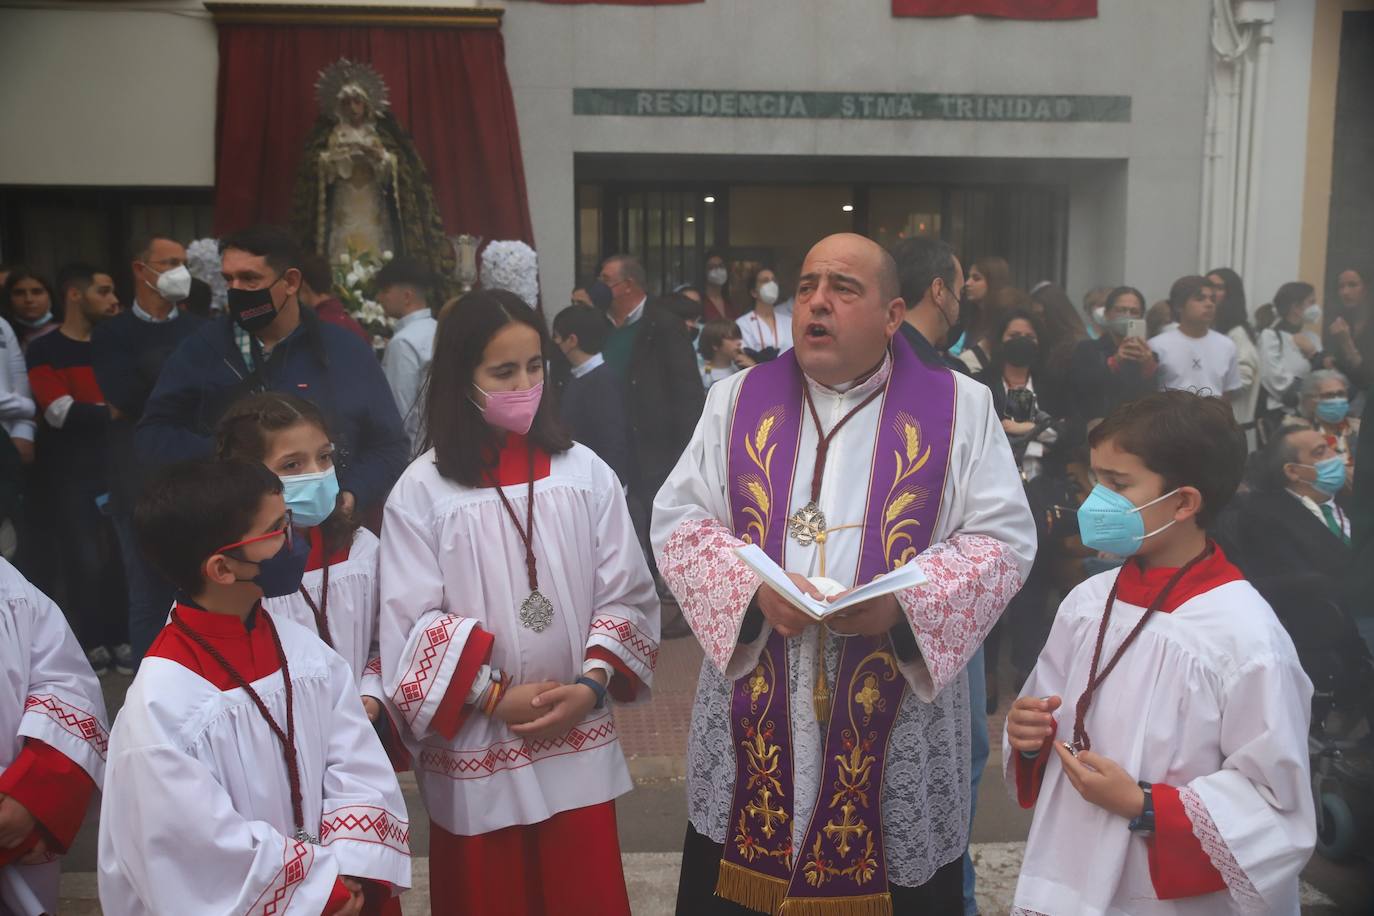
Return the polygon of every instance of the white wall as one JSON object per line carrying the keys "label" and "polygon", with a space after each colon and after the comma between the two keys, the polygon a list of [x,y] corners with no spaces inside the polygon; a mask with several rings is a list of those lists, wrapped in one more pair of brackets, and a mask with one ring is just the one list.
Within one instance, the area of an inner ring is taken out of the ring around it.
{"label": "white wall", "polygon": [[1313,284],[1320,292],[1324,287],[1323,276],[1299,276],[1299,268],[1307,146],[1307,133],[1313,33],[1316,0],[1281,0],[1276,6],[1263,133],[1257,140],[1262,146],[1255,264],[1251,266],[1251,275],[1244,277],[1248,302],[1252,309],[1271,300],[1281,283],[1300,279]]}
{"label": "white wall", "polygon": [[217,45],[214,25],[200,3],[176,0],[157,12],[88,8],[6,8],[0,28],[0,123],[5,124],[0,156],[0,183],[20,184],[162,186],[210,186],[214,179],[214,133]]}
{"label": "white wall", "polygon": [[[1196,259],[1207,52],[1208,5],[1194,0],[1102,0],[1098,20],[1036,24],[964,18],[937,20],[894,19],[885,0],[711,0],[705,3],[656,8],[509,4],[504,28],[546,297],[559,302],[574,281],[574,179],[571,163],[576,152],[927,156],[1004,156],[1129,159],[1124,192],[1095,204],[1076,189],[1071,209],[1115,220],[1123,252],[1093,251],[1096,264],[1079,263],[1095,246],[1070,242],[1070,283],[1119,261],[1124,276],[1101,280],[1165,284],[1191,270]],[[782,89],[802,91],[898,91],[1131,95],[1134,105],[1130,124],[732,120],[572,116],[573,87]]]}

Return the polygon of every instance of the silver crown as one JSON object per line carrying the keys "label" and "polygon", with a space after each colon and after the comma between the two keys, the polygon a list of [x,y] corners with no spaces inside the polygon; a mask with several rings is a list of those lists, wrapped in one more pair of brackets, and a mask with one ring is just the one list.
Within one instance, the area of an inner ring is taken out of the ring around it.
{"label": "silver crown", "polygon": [[389,109],[388,89],[382,77],[371,65],[342,58],[321,71],[315,87],[321,114],[333,114],[341,97],[358,92],[367,98],[374,113],[379,115]]}

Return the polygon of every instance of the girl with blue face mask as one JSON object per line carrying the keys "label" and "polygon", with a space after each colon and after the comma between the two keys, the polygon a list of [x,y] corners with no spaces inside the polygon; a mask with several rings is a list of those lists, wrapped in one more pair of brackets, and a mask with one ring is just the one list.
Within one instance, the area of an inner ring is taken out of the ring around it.
{"label": "girl with blue face mask", "polygon": [[270,391],[249,396],[231,406],[216,429],[218,458],[261,462],[283,481],[283,496],[301,536],[309,540],[310,552],[301,586],[296,594],[265,600],[264,607],[274,618],[291,620],[311,630],[349,662],[358,683],[361,700],[394,762],[401,759],[402,747],[385,714],[378,647],[378,539],[340,505],[340,490],[335,463],[336,452],[322,414],[314,404],[292,395]]}

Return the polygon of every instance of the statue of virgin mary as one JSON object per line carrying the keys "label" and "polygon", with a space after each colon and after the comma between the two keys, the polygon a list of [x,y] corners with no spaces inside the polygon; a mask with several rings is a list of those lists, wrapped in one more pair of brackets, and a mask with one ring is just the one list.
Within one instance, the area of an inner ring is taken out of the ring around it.
{"label": "statue of virgin mary", "polygon": [[321,113],[301,159],[293,201],[293,227],[305,245],[336,263],[340,254],[370,252],[379,260],[385,251],[416,258],[429,265],[438,277],[449,277],[455,264],[424,164],[411,141],[390,112],[386,85],[377,71],[367,64],[341,59],[323,70],[315,87]]}

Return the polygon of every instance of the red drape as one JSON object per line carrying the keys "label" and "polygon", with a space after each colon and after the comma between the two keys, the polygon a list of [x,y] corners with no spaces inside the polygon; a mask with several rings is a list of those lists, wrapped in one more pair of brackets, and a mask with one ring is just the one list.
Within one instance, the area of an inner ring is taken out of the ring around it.
{"label": "red drape", "polygon": [[1097,17],[1097,0],[892,0],[892,12],[894,16],[933,17],[944,17],[971,15],[1030,20],[1051,20],[1093,18]]}
{"label": "red drape", "polygon": [[496,29],[220,24],[215,207],[215,229],[219,234],[259,222],[288,223],[292,189],[301,152],[318,115],[314,86],[320,69],[342,57],[368,62],[380,72],[388,85],[391,111],[413,138],[431,178],[447,232],[533,242],[515,110],[505,64],[503,37]]}

